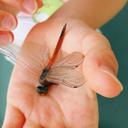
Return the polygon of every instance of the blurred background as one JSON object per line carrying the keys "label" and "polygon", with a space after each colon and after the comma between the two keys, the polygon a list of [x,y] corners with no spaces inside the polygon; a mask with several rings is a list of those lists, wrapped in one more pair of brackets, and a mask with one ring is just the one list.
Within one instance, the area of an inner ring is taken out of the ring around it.
{"label": "blurred background", "polygon": [[[127,59],[128,55],[128,5],[126,5],[122,11],[115,17],[105,25],[101,28],[102,31],[104,35],[108,38],[111,43],[112,48],[118,60],[119,64],[119,76],[118,76],[120,80],[124,86],[124,90],[122,94],[121,92],[121,95],[115,98],[109,99],[102,97],[98,95],[99,102],[100,120],[99,128],[128,128],[128,86],[127,88],[128,82],[128,57]],[[5,60],[5,59],[1,54],[0,57],[0,126],[1,128],[4,116],[6,104],[6,97],[8,85],[13,67],[9,62]]]}
{"label": "blurred background", "polygon": [[101,28],[102,31],[104,35],[108,38],[111,43],[112,48],[117,58],[119,65],[119,74],[118,76],[124,87],[124,89],[120,96],[116,97],[117,98],[110,99],[104,98],[100,96],[98,96],[99,100],[100,114],[100,128],[128,128],[128,88],[128,5],[126,5],[122,11],[108,23]]}

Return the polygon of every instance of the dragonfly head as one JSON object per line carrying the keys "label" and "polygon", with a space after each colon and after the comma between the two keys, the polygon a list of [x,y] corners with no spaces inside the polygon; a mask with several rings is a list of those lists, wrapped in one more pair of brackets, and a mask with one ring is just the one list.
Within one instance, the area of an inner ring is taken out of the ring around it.
{"label": "dragonfly head", "polygon": [[48,86],[46,85],[42,84],[37,87],[37,92],[40,94],[47,94],[48,90]]}

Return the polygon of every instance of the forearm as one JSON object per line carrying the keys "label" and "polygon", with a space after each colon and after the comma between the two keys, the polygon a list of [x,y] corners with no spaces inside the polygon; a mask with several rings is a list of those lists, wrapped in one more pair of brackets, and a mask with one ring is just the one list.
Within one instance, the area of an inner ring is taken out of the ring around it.
{"label": "forearm", "polygon": [[63,18],[61,19],[73,18],[82,20],[88,24],[90,26],[95,29],[101,26],[109,20],[120,11],[127,1],[128,0],[69,0],[69,2],[65,3],[65,5],[58,10],[52,17]]}

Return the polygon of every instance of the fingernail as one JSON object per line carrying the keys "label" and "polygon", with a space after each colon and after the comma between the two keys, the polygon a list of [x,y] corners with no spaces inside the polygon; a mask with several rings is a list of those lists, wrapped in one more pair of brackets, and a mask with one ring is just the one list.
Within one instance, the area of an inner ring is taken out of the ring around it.
{"label": "fingernail", "polygon": [[23,0],[22,3],[23,9],[27,12],[31,14],[35,12],[37,9],[37,2],[34,0]]}
{"label": "fingernail", "polygon": [[11,18],[11,16],[0,16],[0,25],[1,29],[8,30],[12,30],[16,27],[16,23],[14,18]]}
{"label": "fingernail", "polygon": [[0,44],[4,44],[3,45],[13,42],[13,35],[12,34],[0,33]]}
{"label": "fingernail", "polygon": [[102,72],[106,73],[107,75],[111,77],[117,82],[120,87],[121,91],[123,91],[123,87],[119,80],[117,78],[113,70],[110,68],[106,66],[101,66],[100,68]]}

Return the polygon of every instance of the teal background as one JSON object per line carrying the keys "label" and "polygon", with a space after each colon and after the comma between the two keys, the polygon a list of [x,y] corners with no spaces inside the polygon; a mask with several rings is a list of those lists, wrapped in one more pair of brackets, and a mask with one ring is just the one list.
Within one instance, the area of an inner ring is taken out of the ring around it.
{"label": "teal background", "polygon": [[[109,99],[99,96],[98,97],[99,101],[100,121],[100,128],[128,128],[128,86],[127,88],[128,82],[128,77],[127,79],[128,73],[128,6],[126,6],[121,12],[108,23],[101,28],[102,31],[106,37],[110,40],[114,53],[115,53],[119,63],[119,78],[123,84],[124,85],[124,89],[123,93],[119,96],[115,98]],[[2,126],[2,122],[3,120],[6,103],[6,94],[9,81],[11,73],[13,66],[4,59],[2,55],[0,55],[0,127]]]}
{"label": "teal background", "polygon": [[119,96],[115,98],[111,99],[103,98],[105,97],[98,96],[99,100],[100,112],[100,128],[128,128],[128,4],[121,12],[108,23],[101,28],[101,29],[104,34],[109,40],[111,43],[112,48],[116,56],[119,63],[119,78],[121,81],[124,87],[124,89],[123,93]]}

